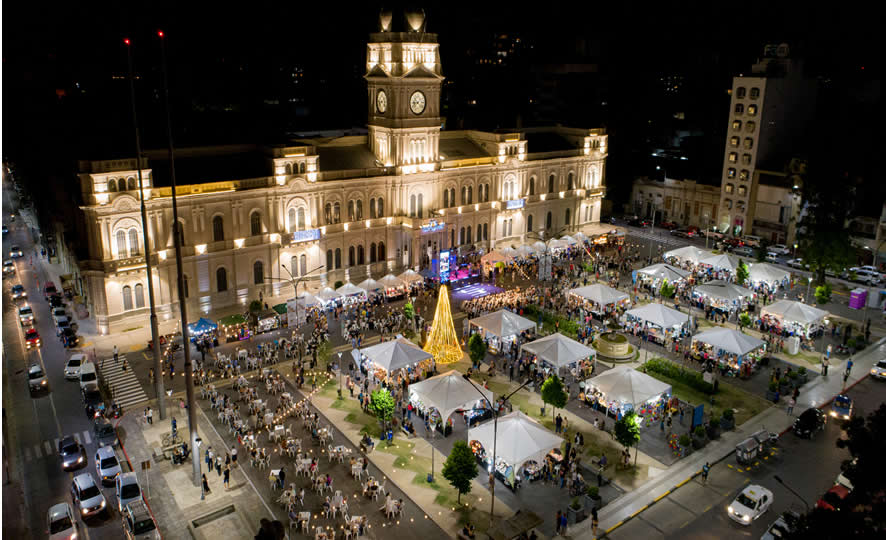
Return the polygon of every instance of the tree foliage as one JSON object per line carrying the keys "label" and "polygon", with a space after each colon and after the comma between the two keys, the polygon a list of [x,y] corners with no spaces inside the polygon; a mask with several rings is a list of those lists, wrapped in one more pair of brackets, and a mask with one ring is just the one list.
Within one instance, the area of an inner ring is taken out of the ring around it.
{"label": "tree foliage", "polygon": [[479,364],[485,357],[487,350],[487,344],[480,334],[473,334],[469,340],[469,354],[471,359],[475,364]]}
{"label": "tree foliage", "polygon": [[389,393],[387,389],[379,388],[371,393],[369,408],[371,412],[375,415],[382,424],[383,429],[387,427],[387,423],[393,418],[395,406],[395,402],[393,396]]}
{"label": "tree foliage", "polygon": [[832,286],[828,283],[815,287],[815,293],[814,291],[816,303],[820,305],[826,304],[831,301],[832,291]]}
{"label": "tree foliage", "polygon": [[254,300],[250,302],[249,307],[249,312],[252,313],[257,313],[263,310],[263,303],[259,300]]}
{"label": "tree foliage", "polygon": [[541,396],[544,403],[552,405],[554,409],[561,408],[565,406],[568,399],[568,394],[566,393],[562,382],[556,374],[553,374],[546,379],[541,388]]}
{"label": "tree foliage", "polygon": [[414,319],[415,313],[414,307],[412,303],[408,302],[403,307],[404,314],[408,320],[410,320]]}
{"label": "tree foliage", "polygon": [[462,440],[458,440],[454,444],[452,449],[443,466],[442,474],[458,492],[457,500],[460,504],[460,495],[470,493],[472,485],[472,481],[478,474],[477,462],[471,450],[466,441]]}
{"label": "tree foliage", "polygon": [[614,428],[614,435],[617,442],[627,448],[635,447],[640,441],[640,430],[636,413],[631,410],[615,423]]}
{"label": "tree foliage", "polygon": [[750,327],[751,323],[751,318],[749,314],[746,312],[744,312],[740,314],[739,319],[740,325],[743,329],[744,328]]}
{"label": "tree foliage", "polygon": [[660,295],[664,298],[671,298],[675,295],[676,287],[668,282],[668,280],[663,280],[662,284],[660,288]]}
{"label": "tree foliage", "polygon": [[746,263],[742,260],[739,264],[736,270],[736,275],[738,285],[743,285],[748,280],[749,274],[749,269]]}

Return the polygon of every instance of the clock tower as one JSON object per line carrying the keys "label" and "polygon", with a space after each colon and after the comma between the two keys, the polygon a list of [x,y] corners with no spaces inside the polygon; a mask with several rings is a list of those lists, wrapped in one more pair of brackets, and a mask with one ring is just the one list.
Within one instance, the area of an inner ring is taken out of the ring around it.
{"label": "clock tower", "polygon": [[399,14],[402,20],[397,20],[391,11],[383,10],[379,16],[380,31],[370,35],[367,51],[368,115],[369,145],[379,162],[386,166],[404,167],[410,172],[434,170],[439,157],[439,135],[441,127],[440,102],[441,88],[443,80],[437,35],[425,32],[425,16],[423,10],[412,10]]}

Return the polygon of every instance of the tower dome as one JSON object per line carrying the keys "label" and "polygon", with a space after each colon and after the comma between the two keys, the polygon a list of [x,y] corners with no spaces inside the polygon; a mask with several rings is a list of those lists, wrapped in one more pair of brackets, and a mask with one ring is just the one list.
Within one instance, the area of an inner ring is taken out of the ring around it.
{"label": "tower dome", "polygon": [[404,14],[410,31],[416,32],[420,32],[424,31],[425,17],[425,13],[423,9],[419,8],[413,8],[404,10]]}
{"label": "tower dome", "polygon": [[393,17],[393,14],[391,10],[387,8],[382,8],[379,17],[380,26],[382,32],[387,32],[391,31],[391,25]]}

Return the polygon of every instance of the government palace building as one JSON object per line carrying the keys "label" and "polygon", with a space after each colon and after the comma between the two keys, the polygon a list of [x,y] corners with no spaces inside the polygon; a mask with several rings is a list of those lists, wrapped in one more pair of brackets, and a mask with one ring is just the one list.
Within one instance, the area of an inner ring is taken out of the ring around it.
{"label": "government palace building", "polygon": [[[368,135],[302,139],[278,146],[241,146],[176,149],[177,206],[183,229],[183,268],[189,313],[195,319],[214,310],[243,311],[251,300],[292,297],[296,281],[299,293],[343,281],[357,282],[407,268],[428,268],[440,251],[455,249],[459,254],[545,240],[580,230],[590,236],[606,231],[599,223],[608,147],[605,129],[535,128],[496,132],[442,130],[441,104],[442,66],[437,34],[426,32],[423,13],[406,13],[401,23],[383,11],[378,32],[370,34],[366,52]],[[88,258],[79,263],[91,311],[101,333],[119,332],[145,320],[149,313],[145,253],[149,252],[153,263],[156,304],[161,321],[175,316],[178,310],[170,172],[166,152],[148,151],[141,159],[149,244],[147,250],[143,241],[136,159],[80,162],[80,178],[88,236]]]}

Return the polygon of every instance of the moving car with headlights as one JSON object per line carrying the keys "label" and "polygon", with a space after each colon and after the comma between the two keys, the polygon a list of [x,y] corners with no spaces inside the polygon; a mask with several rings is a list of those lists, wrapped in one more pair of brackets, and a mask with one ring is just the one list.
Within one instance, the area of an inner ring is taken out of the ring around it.
{"label": "moving car with headlights", "polygon": [[779,540],[786,537],[795,529],[800,516],[797,512],[788,510],[783,513],[776,521],[772,523],[765,533],[761,536],[761,540]]}
{"label": "moving car with headlights", "polygon": [[25,335],[26,347],[28,350],[39,347],[42,345],[41,339],[39,334],[35,328],[31,328],[26,331]]}
{"label": "moving car with headlights", "polygon": [[85,464],[86,460],[86,455],[85,448],[74,439],[73,436],[66,436],[59,441],[58,448],[63,470],[69,470]]}
{"label": "moving car with headlights", "polygon": [[111,448],[115,448],[119,442],[118,440],[116,431],[112,423],[106,418],[101,416],[94,419],[94,437],[99,447],[103,447],[107,446]]}
{"label": "moving car with headlights", "polygon": [[32,309],[29,305],[25,305],[19,308],[19,318],[21,326],[25,326],[34,324],[34,315]]}
{"label": "moving car with headlights", "polygon": [[74,503],[80,512],[82,517],[86,517],[98,514],[106,510],[107,504],[104,496],[95,481],[92,475],[88,473],[84,473],[74,477],[71,490]]}
{"label": "moving car with headlights", "polygon": [[48,389],[48,381],[44,372],[40,365],[35,363],[29,366],[28,371],[28,384],[29,390],[32,394],[41,391]]}
{"label": "moving car with headlights", "polygon": [[10,260],[6,260],[3,264],[3,275],[11,275],[15,274],[16,270],[14,263]]}
{"label": "moving car with headlights", "polygon": [[85,355],[81,354],[73,354],[66,364],[64,371],[65,378],[71,380],[78,380],[80,377],[80,369],[82,364],[86,362]]}
{"label": "moving car with headlights", "polygon": [[12,258],[19,258],[23,256],[23,252],[19,246],[15,245],[14,245],[10,247],[9,256]]}
{"label": "moving car with headlights", "polygon": [[881,380],[886,379],[886,360],[880,360],[872,367],[871,372],[871,376],[877,379]]}
{"label": "moving car with headlights", "polygon": [[827,417],[824,412],[814,407],[811,407],[803,412],[795,421],[793,427],[794,434],[802,438],[813,438],[816,433],[824,429],[827,421]]}
{"label": "moving car with headlights", "polygon": [[142,496],[136,473],[130,472],[121,474],[116,478],[115,485],[115,491],[118,504],[118,510],[122,513],[128,504],[141,500]]}
{"label": "moving car with headlights", "polygon": [[160,535],[153,518],[143,500],[139,500],[125,505],[122,515],[124,533],[127,540],[160,540]]}
{"label": "moving car with headlights", "polygon": [[77,521],[69,504],[65,503],[59,503],[49,508],[47,515],[47,530],[50,540],[68,540],[77,538]]}
{"label": "moving car with headlights", "polygon": [[743,525],[748,525],[759,517],[768,510],[773,500],[773,495],[771,491],[759,485],[749,485],[741,492],[727,508],[729,517],[735,521]]}
{"label": "moving car with headlights", "polygon": [[5,224],[3,224],[2,227],[2,234],[6,235],[9,231],[8,226]]}
{"label": "moving car with headlights", "polygon": [[27,298],[27,293],[24,287],[20,284],[12,285],[11,292],[13,299],[17,300]]}
{"label": "moving car with headlights", "polygon": [[99,448],[95,456],[95,465],[97,473],[103,485],[107,485],[114,484],[117,476],[123,472],[114,450],[112,446],[104,446]]}
{"label": "moving car with headlights", "polygon": [[845,395],[837,395],[832,404],[830,412],[830,416],[845,420],[851,419],[853,408],[853,400],[849,397]]}

